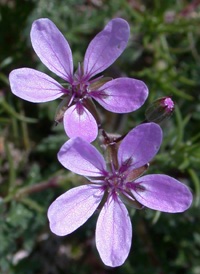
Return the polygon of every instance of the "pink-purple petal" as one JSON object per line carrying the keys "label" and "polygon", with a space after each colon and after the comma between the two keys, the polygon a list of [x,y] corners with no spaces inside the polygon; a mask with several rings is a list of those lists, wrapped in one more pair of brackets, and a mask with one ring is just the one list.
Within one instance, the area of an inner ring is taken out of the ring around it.
{"label": "pink-purple petal", "polygon": [[85,107],[80,104],[76,104],[67,109],[67,111],[65,112],[63,121],[65,130],[67,135],[71,138],[80,137],[88,142],[93,142],[96,138],[98,133],[98,129],[96,121],[92,115]]}
{"label": "pink-purple petal", "polygon": [[103,157],[96,148],[87,142],[80,138],[75,138],[69,140],[63,145],[58,153],[58,159],[63,166],[71,171],[80,175],[87,176],[91,176],[96,177],[104,175],[104,173],[106,169],[106,165],[105,161]]}
{"label": "pink-purple petal", "polygon": [[141,107],[144,103],[148,95],[148,89],[146,85],[142,81],[130,78],[124,78],[118,78],[110,81],[105,84],[97,91],[92,92],[92,97],[101,105],[106,109],[113,112],[120,113],[126,113],[134,111]]}
{"label": "pink-purple petal", "polygon": [[146,164],[155,156],[159,149],[162,141],[162,131],[159,125],[152,123],[144,123],[131,130],[123,140],[120,145],[118,152],[118,157],[119,165],[122,166],[128,164],[131,169],[140,167]]}
{"label": "pink-purple petal", "polygon": [[31,33],[31,39],[32,45],[36,53],[40,59],[50,70],[63,79],[71,83],[73,71],[73,64],[72,53],[69,44],[65,38],[52,21],[46,18],[42,18],[35,21],[32,26]]}
{"label": "pink-purple petal", "polygon": [[145,206],[155,210],[163,211],[164,212],[173,213],[182,212],[189,208],[192,202],[192,195],[190,191],[187,186],[175,179],[166,175],[156,174],[154,175],[147,175],[142,177],[138,179],[132,183],[133,189],[132,187],[132,192],[137,201],[138,201]]}
{"label": "pink-purple petal", "polygon": [[52,78],[45,74],[36,70],[28,68],[22,68],[20,69],[16,69],[11,72],[9,76],[9,79],[12,93],[21,98],[28,101],[36,103],[45,102],[51,101],[60,97],[64,94],[64,88],[57,82]]}
{"label": "pink-purple petal", "polygon": [[121,54],[124,50],[127,44],[129,37],[130,29],[128,23],[124,20],[120,18],[112,19],[101,32],[97,34],[94,38],[90,43],[87,49],[84,59],[84,74],[90,78],[95,75],[101,72],[111,65]]}
{"label": "pink-purple petal", "polygon": [[106,203],[102,209],[99,216],[97,221],[96,232],[96,245],[101,258],[105,265],[115,267],[122,265],[126,259],[129,253],[131,245],[132,239],[132,227],[129,215],[127,210],[123,203],[116,197],[114,199],[110,198]]}
{"label": "pink-purple petal", "polygon": [[85,223],[90,216],[94,213],[98,206],[101,201],[103,194],[99,188],[87,185],[77,187],[69,190],[55,200],[50,206],[48,210],[48,217],[50,224],[50,228],[52,232],[59,236],[67,235],[71,233]]}

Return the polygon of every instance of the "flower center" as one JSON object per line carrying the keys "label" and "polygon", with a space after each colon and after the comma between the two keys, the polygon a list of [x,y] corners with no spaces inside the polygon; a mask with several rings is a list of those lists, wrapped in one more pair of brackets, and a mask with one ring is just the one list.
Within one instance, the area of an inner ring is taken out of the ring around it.
{"label": "flower center", "polygon": [[74,103],[79,102],[81,102],[88,97],[88,86],[90,85],[83,83],[79,83],[76,85],[73,84],[71,87],[71,90],[73,98]]}
{"label": "flower center", "polygon": [[73,84],[72,82],[70,90],[71,92],[71,98],[72,98],[70,103],[72,103],[72,101],[75,103],[82,103],[84,99],[87,99],[88,97],[89,91],[88,93],[90,82],[89,84],[88,78],[84,76],[83,70],[79,62],[78,68],[74,75]]}
{"label": "flower center", "polygon": [[113,172],[108,174],[105,178],[104,181],[105,185],[108,189],[108,191],[112,191],[116,192],[121,191],[124,187],[125,186],[124,181],[125,177],[124,174],[121,173],[117,171],[113,171]]}

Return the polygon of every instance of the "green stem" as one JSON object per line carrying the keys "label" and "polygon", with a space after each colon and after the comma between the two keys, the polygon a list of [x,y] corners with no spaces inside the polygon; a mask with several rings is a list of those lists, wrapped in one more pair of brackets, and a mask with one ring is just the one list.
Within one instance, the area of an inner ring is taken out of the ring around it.
{"label": "green stem", "polygon": [[175,110],[177,125],[177,136],[176,140],[175,147],[180,146],[181,143],[183,139],[183,130],[182,119],[180,111],[177,105],[175,109]]}
{"label": "green stem", "polygon": [[11,107],[9,105],[6,101],[1,98],[0,100],[0,104],[6,112],[13,116],[17,119],[21,121],[27,122],[30,123],[36,123],[37,121],[37,119],[25,117],[20,115]]}
{"label": "green stem", "polygon": [[188,168],[188,173],[189,173],[193,181],[195,188],[196,198],[194,204],[197,208],[199,206],[200,202],[200,182],[199,178],[194,170],[190,168],[189,170]]}
{"label": "green stem", "polygon": [[29,198],[23,198],[21,201],[22,203],[26,205],[32,209],[33,209],[41,213],[45,212],[44,211],[43,207],[41,206],[37,203],[36,202]]}
{"label": "green stem", "polygon": [[[27,122],[23,121],[21,121],[22,133],[24,146],[26,150],[29,150],[30,146],[30,144],[28,132]],[[23,111],[22,107],[20,103],[20,115],[21,113],[23,118],[24,116],[24,109]]]}
{"label": "green stem", "polygon": [[13,157],[10,151],[10,150],[9,146],[7,142],[5,142],[5,149],[8,161],[9,167],[9,188],[8,192],[10,193],[14,188],[15,178],[16,180],[16,174],[14,164]]}

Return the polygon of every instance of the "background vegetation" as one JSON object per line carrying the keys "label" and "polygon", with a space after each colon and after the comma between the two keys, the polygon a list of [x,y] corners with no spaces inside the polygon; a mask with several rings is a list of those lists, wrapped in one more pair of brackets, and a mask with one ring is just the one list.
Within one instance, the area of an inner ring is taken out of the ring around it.
{"label": "background vegetation", "polygon": [[[138,0],[38,0],[5,0],[0,2],[0,204],[0,274],[105,274],[109,273],[146,274],[200,274],[200,216],[199,212],[200,192],[200,144],[200,5],[200,1],[174,0],[163,1],[157,0],[146,1]],[[105,129],[110,132],[124,133],[145,119],[144,114],[145,110],[150,103],[160,97],[170,95],[176,103],[175,113],[170,119],[162,124],[164,139],[160,152],[151,164],[149,172],[167,174],[180,180],[190,187],[194,195],[193,206],[184,214],[169,214],[156,212],[148,209],[137,211],[130,209],[133,227],[133,243],[129,257],[123,266],[113,269],[103,265],[96,250],[94,237],[97,214],[69,237],[57,237],[50,232],[46,214],[48,207],[53,200],[68,189],[84,183],[84,179],[65,170],[57,161],[56,154],[60,147],[67,139],[61,126],[54,126],[54,114],[59,101],[41,104],[34,104],[23,101],[13,95],[10,90],[8,79],[9,72],[13,69],[21,67],[31,67],[51,74],[41,63],[31,47],[29,34],[32,22],[40,17],[47,17],[53,21],[64,34],[70,43],[73,53],[75,65],[82,60],[89,41],[100,31],[109,20],[115,17],[122,17],[129,22],[131,29],[131,37],[127,48],[120,58],[103,75],[118,77],[124,75],[144,80],[150,91],[150,95],[144,106],[138,111],[128,115],[117,115],[101,111]]]}

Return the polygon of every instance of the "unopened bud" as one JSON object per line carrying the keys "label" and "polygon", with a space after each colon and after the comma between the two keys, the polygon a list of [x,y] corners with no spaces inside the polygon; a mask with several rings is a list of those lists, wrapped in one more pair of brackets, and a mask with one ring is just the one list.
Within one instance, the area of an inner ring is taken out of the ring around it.
{"label": "unopened bud", "polygon": [[173,114],[175,106],[174,107],[174,103],[170,97],[162,97],[153,102],[147,109],[145,113],[146,118],[148,122],[151,122],[160,123],[167,119]]}

